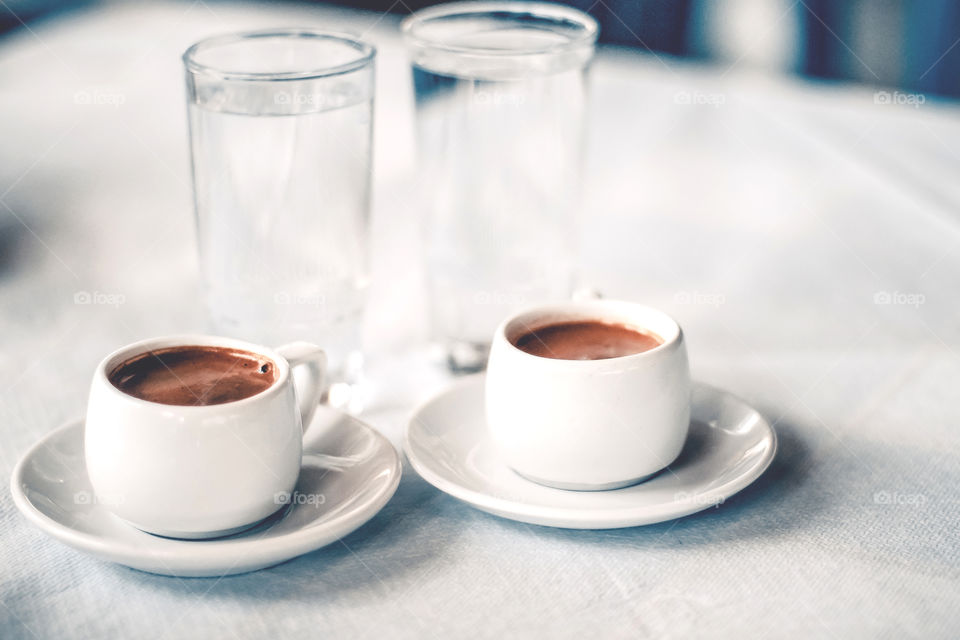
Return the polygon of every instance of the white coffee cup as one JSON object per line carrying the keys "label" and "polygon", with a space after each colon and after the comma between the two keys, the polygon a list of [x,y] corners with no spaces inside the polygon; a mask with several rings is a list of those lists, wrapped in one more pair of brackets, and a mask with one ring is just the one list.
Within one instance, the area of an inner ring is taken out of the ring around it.
{"label": "white coffee cup", "polygon": [[[629,302],[609,300],[584,300],[542,305],[526,309],[502,322],[494,335],[486,375],[486,411],[489,434],[510,467],[535,482],[562,489],[593,490],[614,489],[640,482],[668,466],[679,456],[689,430],[691,385],[683,331],[673,319],[657,309]],[[527,332],[555,322],[592,320],[625,325],[656,334],[664,342],[645,352],[599,360],[563,360],[532,355],[515,346],[515,341]]]}
{"label": "white coffee cup", "polygon": [[[93,376],[85,425],[85,457],[89,478],[97,500],[121,519],[144,531],[169,537],[198,538],[221,536],[242,530],[279,510],[295,487],[301,467],[303,430],[308,426],[321,397],[326,358],[320,347],[307,343],[296,343],[273,349],[233,339],[207,336],[183,335],[144,340],[115,351],[99,364]],[[252,396],[220,404],[193,406],[170,405],[139,399],[120,390],[107,377],[118,365],[138,355],[158,349],[190,345],[222,347],[251,352],[274,363],[275,379],[268,388]]]}

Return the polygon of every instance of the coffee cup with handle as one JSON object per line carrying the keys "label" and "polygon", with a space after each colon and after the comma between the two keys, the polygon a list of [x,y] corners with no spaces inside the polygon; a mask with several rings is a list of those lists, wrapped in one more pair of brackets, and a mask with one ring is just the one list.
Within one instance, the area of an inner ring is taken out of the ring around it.
{"label": "coffee cup with handle", "polygon": [[85,461],[96,500],[122,520],[149,533],[178,538],[205,538],[226,535],[245,529],[279,510],[296,485],[301,465],[303,434],[321,398],[326,360],[321,347],[301,341],[274,349],[234,339],[197,335],[182,335],[149,339],[123,347],[104,358],[96,368],[91,387],[85,425]]}

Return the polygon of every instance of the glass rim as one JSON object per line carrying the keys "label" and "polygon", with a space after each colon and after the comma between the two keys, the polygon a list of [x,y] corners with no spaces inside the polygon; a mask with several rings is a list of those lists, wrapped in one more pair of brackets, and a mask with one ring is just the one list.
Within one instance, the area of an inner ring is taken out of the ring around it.
{"label": "glass rim", "polygon": [[[187,71],[194,74],[202,74],[221,80],[248,81],[296,80],[307,80],[340,75],[359,70],[369,65],[376,58],[376,47],[349,33],[305,28],[281,28],[229,33],[208,37],[193,44],[182,54],[182,60]],[[330,66],[287,71],[249,72],[224,69],[214,65],[203,64],[197,60],[197,55],[212,48],[260,38],[282,38],[336,41],[353,48],[358,52],[357,58],[344,63]]]}
{"label": "glass rim", "polygon": [[[485,2],[461,1],[439,4],[416,11],[404,19],[401,24],[401,31],[405,39],[412,43],[429,48],[458,54],[493,57],[502,57],[553,54],[595,44],[599,33],[598,23],[592,16],[573,7],[556,3],[544,2],[515,2],[501,0]],[[489,14],[493,17],[526,16],[569,23],[580,29],[581,33],[573,35],[568,41],[544,46],[525,49],[500,49],[444,43],[417,35],[414,30],[429,22],[439,19]]]}

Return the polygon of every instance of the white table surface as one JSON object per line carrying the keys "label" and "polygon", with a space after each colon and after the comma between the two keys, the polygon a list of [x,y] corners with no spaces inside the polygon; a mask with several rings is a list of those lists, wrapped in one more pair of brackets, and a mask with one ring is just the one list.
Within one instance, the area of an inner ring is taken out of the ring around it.
{"label": "white table surface", "polygon": [[[673,313],[687,329],[694,377],[742,395],[774,421],[782,447],[771,468],[756,484],[717,509],[661,525],[597,532],[558,530],[510,522],[474,510],[426,485],[408,466],[396,497],[375,519],[341,542],[267,571],[223,579],[184,580],[155,576],[92,559],[47,538],[18,514],[7,491],[0,495],[0,638],[137,637],[662,637],[954,637],[960,627],[959,379],[960,108],[930,100],[918,108],[875,104],[874,90],[759,76],[740,68],[705,68],[622,51],[604,51],[594,68],[583,259],[584,280],[610,296],[642,300]],[[201,36],[242,28],[298,24],[362,32],[379,47],[374,214],[374,283],[366,332],[373,402],[363,417],[398,445],[409,410],[449,380],[426,356],[412,176],[412,92],[395,18],[295,6],[111,3],[34,25],[0,41],[0,470],[8,477],[17,459],[38,437],[84,411],[89,375],[104,352],[144,336],[205,329],[197,286],[180,51]],[[123,295],[120,306],[74,304],[74,295],[83,292]],[[894,304],[874,303],[886,291]]]}

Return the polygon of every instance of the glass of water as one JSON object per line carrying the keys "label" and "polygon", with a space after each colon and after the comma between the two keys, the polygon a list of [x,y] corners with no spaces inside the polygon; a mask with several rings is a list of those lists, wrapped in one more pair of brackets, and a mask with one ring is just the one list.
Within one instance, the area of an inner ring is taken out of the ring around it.
{"label": "glass of water", "polygon": [[184,53],[200,263],[207,305],[216,331],[268,345],[298,340],[314,341],[327,349],[331,379],[330,399],[333,404],[355,408],[356,390],[362,371],[360,328],[368,281],[368,240],[375,49],[351,36],[305,30],[277,30],[220,36],[198,42]]}
{"label": "glass of water", "polygon": [[522,305],[569,297],[575,280],[576,233],[587,88],[587,71],[599,29],[593,18],[572,8],[548,3],[458,2],[427,8],[407,18],[402,27],[412,62],[416,104],[418,150],[431,321],[435,338],[445,346],[448,364],[456,372],[483,368],[491,336],[498,322]]}

